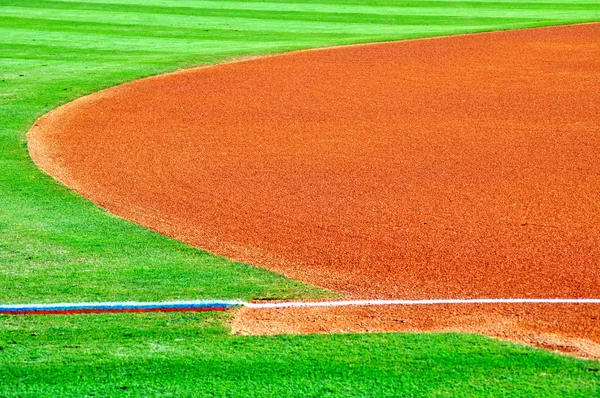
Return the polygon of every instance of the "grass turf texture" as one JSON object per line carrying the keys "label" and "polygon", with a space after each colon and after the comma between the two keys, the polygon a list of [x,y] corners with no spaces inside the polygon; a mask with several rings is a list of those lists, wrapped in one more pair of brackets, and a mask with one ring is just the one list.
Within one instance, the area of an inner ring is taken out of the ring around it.
{"label": "grass turf texture", "polygon": [[[74,98],[132,79],[189,66],[221,62],[239,57],[305,48],[600,20],[600,3],[570,0],[488,1],[272,1],[268,2],[128,0],[74,1],[0,0],[0,303],[114,300],[156,300],[218,298],[289,298],[326,296],[332,294],[270,273],[204,253],[107,214],[39,172],[26,153],[25,133],[38,116]],[[0,395],[77,395],[96,382],[98,395],[125,394],[151,395],[162,391],[204,387],[218,394],[233,383],[226,371],[237,371],[245,382],[235,387],[262,395],[289,395],[299,385],[298,395],[342,395],[379,388],[381,393],[425,394],[448,391],[450,383],[457,383],[456,394],[492,394],[483,385],[516,393],[535,389],[536,395],[563,395],[586,390],[586,396],[598,395],[598,373],[588,372],[586,363],[472,336],[434,335],[311,336],[270,338],[244,338],[227,336],[220,316],[194,315],[125,315],[64,318],[1,317]],[[137,379],[137,390],[111,390],[128,376],[121,370],[130,368]],[[168,341],[168,355],[152,348],[153,341]],[[120,330],[140,330],[138,338],[125,339]],[[198,336],[175,343],[169,339],[177,334]],[[84,341],[90,350],[64,348]],[[71,371],[83,373],[80,385],[71,379]],[[192,383],[184,369],[201,378]],[[255,368],[266,362],[268,373]],[[36,327],[39,338],[26,333]],[[290,354],[302,350],[301,361]],[[460,366],[453,373],[447,366]]]}
{"label": "grass turf texture", "polygon": [[396,397],[403,396],[522,396],[541,397],[556,396],[591,397],[600,394],[600,363],[581,361],[473,335],[394,334],[252,337],[230,336],[222,323],[228,314],[140,314],[25,317],[0,317],[4,325],[0,335],[0,396],[38,397],[43,396],[220,396],[237,397],[260,396],[280,397],[295,396],[309,397],[350,396]]}

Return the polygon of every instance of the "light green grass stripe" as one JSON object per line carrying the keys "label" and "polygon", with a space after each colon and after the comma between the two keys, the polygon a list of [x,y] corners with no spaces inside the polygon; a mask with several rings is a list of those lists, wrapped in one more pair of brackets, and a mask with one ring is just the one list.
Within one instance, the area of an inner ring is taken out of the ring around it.
{"label": "light green grass stripe", "polygon": [[[109,21],[113,24],[155,26],[166,26],[173,25],[181,27],[200,29],[223,29],[283,33],[301,33],[306,32],[382,35],[399,35],[418,32],[429,33],[464,32],[481,27],[477,25],[464,25],[458,26],[436,25],[431,26],[415,25],[397,25],[370,23],[322,22],[294,20],[271,20],[247,18],[237,18],[150,14],[134,14],[126,12],[88,11],[46,10],[29,9],[21,7],[0,7],[0,15],[19,17],[23,15],[28,15],[34,17],[55,20],[83,22],[96,22]],[[12,36],[19,43],[31,43],[24,38],[14,37],[25,32],[14,29],[17,34]],[[92,39],[97,35],[88,35]],[[487,26],[500,26],[491,24]],[[79,44],[73,43],[74,47]],[[103,36],[99,35],[99,39]]]}
{"label": "light green grass stripe", "polygon": [[[94,63],[95,68],[110,62],[115,67],[119,66],[115,62],[120,63],[128,57],[140,56],[137,52],[115,55],[114,51],[104,50],[95,50],[92,52],[86,49],[74,49],[70,47],[53,45],[49,46],[39,45],[23,45],[2,43],[3,48],[0,75],[6,78],[15,73],[11,64],[15,64],[18,62],[26,62],[31,63],[33,68],[38,69],[42,63],[46,69],[56,66],[64,67],[66,62],[72,68],[77,68],[90,67],[90,63]],[[161,54],[156,53],[154,57],[160,57]]]}
{"label": "light green grass stripe", "polygon": [[93,34],[66,32],[60,32],[26,29],[10,29],[0,28],[0,43],[21,44],[55,45],[62,46],[66,42],[70,42],[69,48],[95,50],[111,50],[127,52],[137,51],[144,52],[156,52],[171,53],[175,51],[182,53],[208,54],[218,52],[223,53],[236,52],[244,50],[249,51],[258,48],[270,50],[282,47],[287,47],[292,43],[270,42],[255,42],[236,40],[223,41],[217,40],[195,40],[137,37],[117,37],[105,34]]}
{"label": "light green grass stripe", "polygon": [[310,38],[321,41],[325,36],[332,38],[346,38],[351,36],[344,33],[330,33],[326,34],[307,32],[300,34],[281,34],[274,35],[267,32],[261,32],[255,31],[250,35],[245,32],[230,30],[182,28],[172,29],[168,26],[158,27],[139,25],[125,25],[91,22],[64,21],[58,20],[49,20],[41,18],[23,18],[0,16],[0,26],[6,29],[26,29],[81,33],[94,34],[106,34],[127,37],[154,37],[193,40],[217,40],[221,41],[236,40],[252,41],[256,42],[293,40],[295,41]]}
{"label": "light green grass stripe", "polygon": [[[585,2],[576,2],[572,0],[458,0],[440,0],[420,1],[416,0],[394,1],[379,1],[371,5],[357,5],[357,3],[364,3],[364,1],[335,0],[324,3],[319,3],[302,0],[271,0],[263,2],[258,2],[254,0],[227,1],[205,0],[177,0],[175,7],[198,8],[204,8],[209,4],[214,4],[214,8],[219,8],[223,4],[235,5],[240,9],[253,9],[248,7],[254,7],[263,5],[267,7],[279,7],[275,10],[281,10],[289,6],[312,7],[326,6],[342,9],[346,7],[372,9],[376,13],[375,9],[395,9],[401,7],[391,6],[387,4],[413,4],[417,6],[421,5],[425,7],[454,7],[458,4],[462,6],[467,4],[471,7],[495,5],[510,8],[509,5],[515,5],[521,7],[533,7],[537,5],[559,5],[598,6],[598,3],[589,1]],[[59,3],[118,4],[124,4],[146,6],[166,6],[173,7],[173,3],[165,0],[50,0],[48,1]]]}
{"label": "light green grass stripe", "polygon": [[[53,45],[55,51],[66,48],[63,43],[69,42],[68,50],[81,50],[118,51],[124,54],[138,52],[150,55],[159,53],[166,54],[171,54],[175,51],[180,54],[186,54],[207,55],[217,53],[224,55],[230,54],[251,53],[259,50],[265,52],[282,51],[305,47],[314,47],[331,43],[343,44],[357,41],[352,39],[308,40],[281,40],[277,41],[221,40],[178,39],[138,36],[119,36],[118,33],[112,34],[95,34],[26,29],[12,29],[0,28],[0,44],[6,45],[39,46],[47,46],[51,52]],[[403,25],[398,27],[392,32],[383,32],[389,37],[393,34],[399,37],[434,36],[441,34],[447,35],[468,32],[488,31],[501,28],[501,25],[457,26],[420,26]]]}
{"label": "light green grass stripe", "polygon": [[[336,13],[374,14],[381,15],[464,17],[499,17],[519,19],[538,18],[567,19],[585,19],[600,15],[600,10],[562,10],[534,9],[495,9],[485,9],[469,7],[436,7],[410,6],[397,7],[381,6],[343,5],[342,6],[326,4],[291,4],[261,3],[255,2],[245,3],[209,1],[195,2],[191,8],[209,10],[229,10],[236,11],[240,10],[274,12],[323,13],[327,14]],[[123,2],[119,0],[104,0],[107,2],[102,4],[130,4],[127,0]],[[181,7],[179,1],[177,7]]]}
{"label": "light green grass stripe", "polygon": [[[289,3],[216,1],[212,0],[192,1],[186,0],[177,2],[177,7],[182,7],[198,9],[215,9],[265,11],[281,12],[283,11],[329,13],[346,13],[388,15],[406,15],[450,16],[471,17],[475,16],[496,17],[527,18],[542,16],[552,18],[584,18],[589,16],[589,10],[578,10],[550,11],[535,4],[518,2],[511,4],[520,6],[518,10],[511,10],[509,6],[503,10],[493,9],[488,6],[506,4],[493,2],[487,3],[480,3],[474,2],[465,7],[463,2],[441,2],[437,3],[412,1],[407,3],[411,6],[354,5],[346,4],[341,5],[321,3]],[[97,4],[118,4],[163,6],[166,2],[154,0],[102,0],[93,2]],[[75,0],[52,0],[56,2],[79,2]],[[475,8],[475,4],[483,8]],[[526,5],[532,8],[527,10]],[[594,8],[600,8],[598,4]]]}

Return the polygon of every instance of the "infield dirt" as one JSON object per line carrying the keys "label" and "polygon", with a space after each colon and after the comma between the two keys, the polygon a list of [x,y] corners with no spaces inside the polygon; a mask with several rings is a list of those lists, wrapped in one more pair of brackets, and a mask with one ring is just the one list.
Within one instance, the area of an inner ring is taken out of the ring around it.
{"label": "infield dirt", "polygon": [[[357,298],[600,298],[600,35],[600,23],[304,51],[185,71],[136,81],[79,99],[42,117],[27,135],[32,158],[43,170],[111,212],[214,253],[265,268]],[[475,306],[454,317],[450,307],[399,309],[412,327],[382,320],[382,327],[355,326],[374,318],[374,310],[346,309],[314,311],[322,326],[313,329],[302,325],[306,310],[275,311],[245,316],[249,323],[275,324],[279,314],[279,331],[316,331],[339,330],[462,330],[514,337],[526,333],[600,342],[600,309],[593,306],[545,305],[528,310],[521,306]],[[347,325],[339,328],[333,319],[346,319]],[[247,323],[238,325],[238,331],[251,331]],[[528,321],[513,322],[515,317],[526,317]]]}

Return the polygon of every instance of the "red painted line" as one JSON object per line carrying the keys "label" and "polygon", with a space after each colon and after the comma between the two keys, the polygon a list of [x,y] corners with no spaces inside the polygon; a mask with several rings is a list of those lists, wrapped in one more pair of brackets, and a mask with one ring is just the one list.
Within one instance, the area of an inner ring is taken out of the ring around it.
{"label": "red painted line", "polygon": [[29,315],[33,314],[37,315],[54,314],[62,315],[75,314],[86,314],[109,313],[139,313],[162,312],[201,312],[216,311],[223,312],[229,309],[225,307],[205,307],[203,308],[162,308],[140,309],[87,309],[65,310],[46,310],[34,311],[28,310],[22,311],[0,312],[0,314],[11,315]]}

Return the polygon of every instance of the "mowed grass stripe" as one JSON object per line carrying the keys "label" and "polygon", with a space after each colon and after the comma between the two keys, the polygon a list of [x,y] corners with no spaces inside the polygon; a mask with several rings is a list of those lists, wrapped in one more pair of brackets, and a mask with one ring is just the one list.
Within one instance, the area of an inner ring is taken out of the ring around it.
{"label": "mowed grass stripe", "polygon": [[[343,1],[335,2],[277,1],[267,1],[261,2],[249,0],[245,1],[185,0],[179,0],[174,7],[179,8],[249,10],[276,11],[320,12],[333,13],[352,13],[390,15],[403,15],[402,10],[408,8],[435,8],[504,9],[547,9],[549,4],[554,11],[563,9],[572,11],[578,9],[583,10],[598,9],[599,5],[593,2],[583,2],[575,4],[570,0],[562,2],[553,0],[543,1],[504,1],[466,0],[462,1],[448,0],[426,1],[417,2],[413,1],[398,1],[387,4],[379,1],[373,5],[366,5],[364,1],[359,4]],[[161,0],[91,0],[84,1],[78,0],[45,0],[54,3],[97,4],[110,4],[165,7],[165,2]]]}
{"label": "mowed grass stripe", "polygon": [[[114,58],[117,63],[123,60],[124,55],[115,56],[114,50],[95,50],[92,52],[85,48],[75,49],[69,46],[32,44],[24,44],[2,43],[2,64],[4,68],[0,73],[0,76],[4,76],[14,78],[14,74],[23,71],[17,67],[16,70],[12,65],[18,60],[26,61],[41,60],[48,66],[57,61],[64,62],[70,62],[76,68],[78,64],[82,67],[88,66],[90,61],[98,64],[104,64]],[[33,67],[39,67],[41,62],[35,61]],[[147,56],[156,56],[156,53],[152,52]],[[133,52],[130,56],[134,56]]]}
{"label": "mowed grass stripe", "polygon": [[[160,34],[168,36],[188,37],[196,35],[206,35],[205,18],[197,17],[190,19],[185,17],[177,18],[172,18],[179,26],[176,31],[172,31],[172,24],[167,23],[169,19],[156,18],[156,14],[135,18],[131,18],[126,12],[110,16],[115,18],[111,24],[103,22],[105,11],[98,12],[72,11],[73,10],[52,12],[36,9],[32,11],[18,7],[0,7],[4,17],[0,17],[4,26],[18,29],[23,26],[33,26],[41,29],[68,30],[73,31],[83,26],[87,27],[86,33],[96,32],[101,33],[113,31],[121,35],[133,34],[144,35],[155,35]],[[364,22],[377,33],[375,25],[417,26],[421,25],[436,26],[457,26],[496,25],[515,22],[513,18],[485,17],[453,17],[443,16],[439,17],[419,16],[400,16],[392,18],[382,18],[378,21],[367,17]],[[216,29],[227,38],[227,34],[234,34],[238,31],[236,23],[238,19],[228,17],[231,23],[223,26],[233,26],[237,29]],[[328,34],[352,34],[352,29],[340,29],[340,23],[329,27],[339,28]],[[297,24],[296,21],[311,22],[305,19],[288,18],[280,20],[282,24]],[[539,22],[541,18],[521,18],[518,23]],[[246,36],[246,40],[259,40],[253,34],[250,38]],[[300,35],[317,34],[307,30]],[[349,27],[361,27],[361,24],[354,23]],[[148,28],[148,32],[139,32],[144,27]],[[20,17],[26,13],[28,18]],[[285,27],[280,33],[285,33]],[[258,33],[262,31],[252,30]]]}
{"label": "mowed grass stripe", "polygon": [[94,34],[23,29],[16,30],[0,28],[0,43],[26,44],[37,44],[51,46],[55,44],[61,47],[63,43],[70,42],[70,48],[78,49],[95,50],[153,53],[159,52],[171,54],[175,49],[178,53],[211,54],[217,51],[223,54],[233,52],[250,51],[254,48],[273,50],[279,47],[289,47],[290,43],[285,43],[274,42],[270,43],[235,40],[224,41],[220,40],[182,40],[165,38],[131,37],[121,37],[117,40],[109,40],[113,35],[101,34]]}
{"label": "mowed grass stripe", "polygon": [[600,10],[597,6],[591,5],[582,9],[571,9],[565,6],[558,9],[549,9],[545,7],[526,8],[490,7],[483,5],[479,7],[468,7],[457,6],[453,3],[440,3],[444,6],[426,7],[419,3],[398,7],[390,7],[382,6],[380,11],[377,7],[369,6],[341,6],[326,4],[302,4],[258,3],[214,2],[204,3],[200,2],[191,7],[140,6],[135,4],[119,3],[112,4],[80,2],[61,2],[38,0],[30,0],[25,7],[38,7],[46,9],[64,9],[94,11],[104,11],[114,9],[118,6],[119,11],[134,14],[189,15],[196,15],[200,13],[205,17],[217,17],[250,18],[272,20],[316,20],[323,22],[340,20],[345,15],[354,19],[345,18],[346,23],[357,23],[364,22],[366,18],[382,24],[384,19],[393,24],[399,22],[393,17],[424,16],[429,16],[481,18],[507,18],[520,19],[539,18],[562,19],[585,19],[594,18]]}
{"label": "mowed grass stripe", "polygon": [[[440,25],[435,24],[435,18],[428,23],[423,17],[415,18],[414,24],[411,17],[405,17],[397,21],[384,18],[360,23],[351,14],[346,18],[354,22],[347,22],[343,19],[334,22],[328,21],[319,21],[317,17],[312,19],[292,18],[284,19],[223,16],[205,16],[198,12],[199,15],[166,15],[150,13],[144,14],[115,11],[46,10],[34,9],[30,11],[25,7],[0,7],[0,15],[18,17],[27,15],[41,19],[60,21],[88,22],[97,23],[109,21],[113,24],[120,24],[130,26],[160,27],[173,26],[200,30],[205,29],[219,29],[228,28],[232,31],[261,32],[302,34],[306,32],[319,33],[340,33],[358,35],[375,35],[388,34],[392,40],[394,34],[401,34],[408,29],[436,30],[441,31],[452,22],[452,17],[448,20],[440,19]],[[524,24],[533,24],[543,19],[549,22],[552,18],[543,15],[538,18],[487,18],[478,21],[477,17],[467,18],[462,18],[456,21],[461,30],[467,32],[471,28],[483,25],[503,27]],[[450,25],[450,29],[457,27]]]}
{"label": "mowed grass stripe", "polygon": [[[127,54],[137,53],[147,54],[151,56],[159,54],[172,54],[175,49],[179,54],[188,53],[199,55],[209,55],[218,52],[222,55],[241,55],[251,53],[269,53],[311,47],[323,46],[329,44],[348,44],[356,41],[351,38],[339,39],[327,39],[281,40],[270,41],[220,40],[200,40],[137,36],[119,36],[117,40],[109,40],[115,35],[105,34],[96,34],[26,29],[10,29],[0,28],[0,45],[32,45],[45,46],[58,52],[65,50],[63,43],[70,42],[68,49],[84,51],[121,51]],[[403,38],[422,37],[463,33],[487,31],[496,28],[496,24],[471,27],[459,26],[429,27],[423,28],[419,26],[403,26],[397,30],[396,35]],[[389,36],[380,34],[368,38],[386,40]]]}
{"label": "mowed grass stripe", "polygon": [[[299,0],[269,0],[268,3],[293,4],[328,4],[341,6],[346,5],[353,5],[383,7],[388,6],[393,7],[411,5],[415,6],[419,4],[429,5],[434,4],[446,4],[446,6],[453,6],[466,4],[470,5],[487,4],[491,3],[501,5],[505,8],[515,8],[523,6],[538,5],[551,9],[556,5],[567,5],[575,7],[579,5],[597,5],[594,1],[589,0],[578,2],[571,0],[528,0],[524,1],[520,0],[426,0],[417,2],[413,0],[377,0],[375,4],[362,0],[327,0],[323,1]],[[86,0],[88,2],[119,1],[117,0]],[[256,2],[256,0],[238,0],[237,2],[241,3]],[[139,1],[142,5],[147,1],[161,1],[159,0],[130,0],[133,1]],[[196,0],[182,0],[192,3]],[[54,0],[57,1],[72,1],[70,0]],[[77,2],[82,0],[73,0]]]}
{"label": "mowed grass stripe", "polygon": [[[6,29],[28,29],[61,32],[68,32],[92,34],[109,34],[127,37],[152,37],[189,40],[217,40],[221,41],[236,40],[241,40],[253,42],[296,40],[302,39],[323,40],[324,33],[304,32],[300,35],[281,32],[277,35],[267,32],[253,31],[252,35],[247,35],[249,33],[236,30],[193,28],[181,28],[173,29],[168,25],[131,25],[94,22],[81,22],[72,20],[58,19],[7,17],[0,17],[0,26]],[[327,37],[333,39],[341,39],[353,37],[347,33],[328,33]]]}

